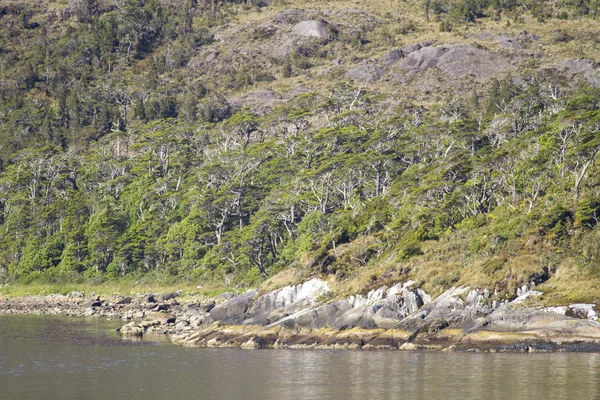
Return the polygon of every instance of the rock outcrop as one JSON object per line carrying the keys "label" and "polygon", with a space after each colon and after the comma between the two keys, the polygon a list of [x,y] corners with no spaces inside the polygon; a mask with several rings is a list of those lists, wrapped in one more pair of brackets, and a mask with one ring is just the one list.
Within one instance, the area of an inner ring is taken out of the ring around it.
{"label": "rock outcrop", "polygon": [[492,77],[499,73],[507,71],[510,65],[502,56],[495,54],[480,46],[472,45],[448,45],[423,47],[417,44],[418,49],[406,55],[406,56],[398,66],[402,69],[411,72],[429,69],[438,68],[453,78],[460,78],[466,75],[484,79]]}
{"label": "rock outcrop", "polygon": [[317,38],[321,39],[325,39],[329,36],[327,31],[325,27],[321,22],[314,20],[307,21],[303,21],[299,23],[292,28],[292,33],[300,36]]}
{"label": "rock outcrop", "polygon": [[179,304],[172,295],[143,295],[106,299],[81,294],[25,297],[17,299],[0,299],[0,313],[71,315],[79,316],[94,315],[132,319],[119,330],[125,338],[138,338],[150,333],[170,334],[175,343],[186,346],[261,348],[368,349],[398,349],[402,350],[431,349],[484,351],[600,351],[600,325],[595,304],[579,304],[541,309],[523,307],[522,302],[528,297],[541,294],[526,286],[520,287],[514,301],[494,301],[489,291],[464,287],[453,287],[433,299],[411,281],[378,288],[367,293],[337,299],[327,283],[317,278],[306,282],[263,293],[251,290],[241,294],[225,293],[214,299],[205,299]]}
{"label": "rock outcrop", "polygon": [[365,63],[354,68],[349,71],[345,74],[345,77],[360,82],[367,82],[371,83],[377,81],[382,77],[384,73],[382,69],[377,66],[373,64]]}

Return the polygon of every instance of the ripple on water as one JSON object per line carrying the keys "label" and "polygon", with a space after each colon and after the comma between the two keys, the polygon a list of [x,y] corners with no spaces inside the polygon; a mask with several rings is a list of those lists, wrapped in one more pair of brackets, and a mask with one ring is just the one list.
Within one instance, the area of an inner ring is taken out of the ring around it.
{"label": "ripple on water", "polygon": [[42,317],[20,319],[0,317],[0,399],[88,399],[112,399],[117,398],[140,399],[184,399],[259,399],[263,400],[300,399],[348,400],[359,399],[516,399],[600,399],[600,354],[486,354],[423,352],[369,352],[217,349],[193,349],[143,342],[121,342],[110,321],[67,320],[58,318]]}

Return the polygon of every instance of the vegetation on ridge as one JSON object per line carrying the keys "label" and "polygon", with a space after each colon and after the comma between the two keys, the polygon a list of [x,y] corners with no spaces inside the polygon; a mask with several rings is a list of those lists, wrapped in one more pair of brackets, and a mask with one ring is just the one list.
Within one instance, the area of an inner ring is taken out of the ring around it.
{"label": "vegetation on ridge", "polygon": [[[494,29],[548,31],[547,24],[587,23],[597,15],[594,2],[559,2],[561,7],[547,7],[548,2],[401,2],[402,13],[367,11],[364,24],[344,30],[331,22],[327,27],[333,37],[292,42],[290,52],[270,58],[251,57],[258,45],[271,45],[273,15],[289,6],[256,2],[173,2],[153,0],[95,1],[54,1],[54,9],[31,2],[13,2],[0,6],[0,67],[0,279],[9,282],[73,282],[100,283],[112,279],[198,283],[236,288],[255,286],[281,272],[296,279],[313,275],[330,276],[337,291],[358,291],[399,280],[413,279],[434,293],[457,283],[484,286],[511,297],[522,284],[544,284],[552,300],[592,300],[599,294],[599,176],[596,163],[600,149],[600,90],[593,79],[570,81],[569,76],[548,66],[567,58],[576,46],[581,56],[591,57],[570,31],[557,28],[541,41],[547,49],[516,60],[522,68],[473,83],[468,91],[430,70],[374,83],[353,81],[344,75],[349,66],[387,51],[436,35],[440,43],[485,42],[484,33]],[[253,29],[253,36],[219,37],[237,29]],[[317,17],[328,2],[316,2]],[[419,81],[419,74],[429,74],[426,81],[433,89]],[[286,98],[260,98],[288,92]]]}

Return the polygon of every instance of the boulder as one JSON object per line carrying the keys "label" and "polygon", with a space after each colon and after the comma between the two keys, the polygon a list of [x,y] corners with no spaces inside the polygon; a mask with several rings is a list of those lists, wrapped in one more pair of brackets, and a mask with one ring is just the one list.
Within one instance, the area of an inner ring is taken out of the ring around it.
{"label": "boulder", "polygon": [[137,337],[143,336],[144,331],[145,331],[144,327],[134,322],[131,322],[118,329],[122,336]]}
{"label": "boulder", "polygon": [[446,47],[440,46],[435,47],[424,47],[407,55],[400,65],[401,68],[409,70],[415,70],[433,68],[437,66],[440,57],[448,51]]}
{"label": "boulder", "polygon": [[[455,288],[451,288],[435,299],[422,307],[416,312],[405,318],[393,328],[416,332],[432,324],[438,324],[442,323],[447,326],[467,320],[476,314],[484,311],[482,308],[472,306],[466,307],[464,302],[461,297],[470,289],[466,287]],[[492,310],[486,310],[488,313]]]}
{"label": "boulder", "polygon": [[177,291],[171,293],[165,294],[160,297],[160,300],[164,302],[175,298],[179,296],[182,292],[181,290],[177,290]]}
{"label": "boulder", "polygon": [[156,303],[157,301],[154,295],[148,295],[145,299],[146,302],[149,303]]}
{"label": "boulder", "polygon": [[381,59],[381,63],[385,66],[389,66],[393,64],[403,58],[404,58],[405,55],[403,51],[398,49],[394,49],[385,54]]}
{"label": "boulder", "polygon": [[572,317],[584,319],[590,319],[594,320],[598,319],[598,314],[595,308],[595,304],[571,304],[566,311],[565,315]]}
{"label": "boulder", "polygon": [[427,40],[425,41],[420,43],[416,43],[406,46],[400,50],[403,52],[406,55],[419,50],[425,47],[429,47],[435,43],[435,40]]}
{"label": "boulder", "polygon": [[328,33],[325,27],[321,22],[314,20],[308,21],[303,21],[299,23],[292,28],[292,33],[301,36],[308,37],[312,37],[322,39],[328,38]]}
{"label": "boulder", "polygon": [[205,302],[189,304],[185,305],[184,310],[184,314],[189,316],[203,314],[210,312],[214,308],[216,304],[214,300],[209,300]]}
{"label": "boulder", "polygon": [[89,302],[87,306],[91,308],[92,307],[101,307],[104,303],[104,301],[102,300],[93,300]]}
{"label": "boulder", "polygon": [[232,292],[224,292],[216,296],[217,303],[219,301],[226,301],[236,297],[236,294]]}
{"label": "boulder", "polygon": [[172,323],[176,321],[176,317],[172,314],[159,312],[152,312],[147,315],[146,320],[155,322],[159,325],[163,324]]}
{"label": "boulder", "polygon": [[131,304],[132,300],[132,298],[130,297],[124,297],[116,302],[115,304],[120,305],[122,305]]}
{"label": "boulder", "polygon": [[345,74],[345,77],[357,81],[370,83],[375,82],[381,78],[384,74],[383,70],[376,65],[368,64],[364,64],[356,67],[352,69]]}
{"label": "boulder", "polygon": [[215,321],[241,322],[246,316],[246,312],[251,302],[257,293],[254,289],[243,294],[234,297],[222,303],[215,306],[210,312],[210,317]]}
{"label": "boulder", "polygon": [[350,329],[356,327],[368,329],[377,327],[373,317],[375,308],[372,306],[364,306],[360,307],[356,307],[349,310],[336,319],[332,326],[336,329],[341,330]]}
{"label": "boulder", "polygon": [[504,57],[490,52],[481,46],[468,44],[470,45],[447,45],[432,47],[423,47],[418,50],[408,54],[400,64],[400,68],[409,71],[416,71],[437,68],[454,78],[458,79],[466,75],[484,79],[490,78],[508,69],[510,65]]}
{"label": "boulder", "polygon": [[443,55],[439,57],[438,67],[443,71],[454,78],[460,78],[467,75],[483,79],[491,78],[498,74],[506,71],[510,68],[510,64],[505,57],[497,53],[492,53],[483,47],[475,45],[454,45],[452,46],[444,46],[446,50]]}
{"label": "boulder", "polygon": [[249,314],[256,315],[268,313],[280,308],[300,303],[307,306],[316,304],[318,297],[330,290],[326,282],[319,279],[313,279],[298,285],[284,287],[261,296],[257,299],[249,310]]}

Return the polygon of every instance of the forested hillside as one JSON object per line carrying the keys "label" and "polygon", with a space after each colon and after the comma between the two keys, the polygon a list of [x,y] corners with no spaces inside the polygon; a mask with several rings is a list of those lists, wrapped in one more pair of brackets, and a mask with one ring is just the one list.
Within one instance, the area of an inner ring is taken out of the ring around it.
{"label": "forested hillside", "polygon": [[340,1],[76,0],[34,1],[1,1],[0,7],[0,278],[5,282],[103,282],[114,279],[189,283],[241,289],[262,284],[282,284],[312,276],[327,277],[339,291],[359,291],[402,279],[413,279],[434,293],[460,283],[490,288],[499,296],[513,296],[520,285],[542,284],[549,301],[590,299],[599,294],[600,177],[597,164],[600,141],[600,72],[595,65],[600,48],[596,0],[526,1]]}

